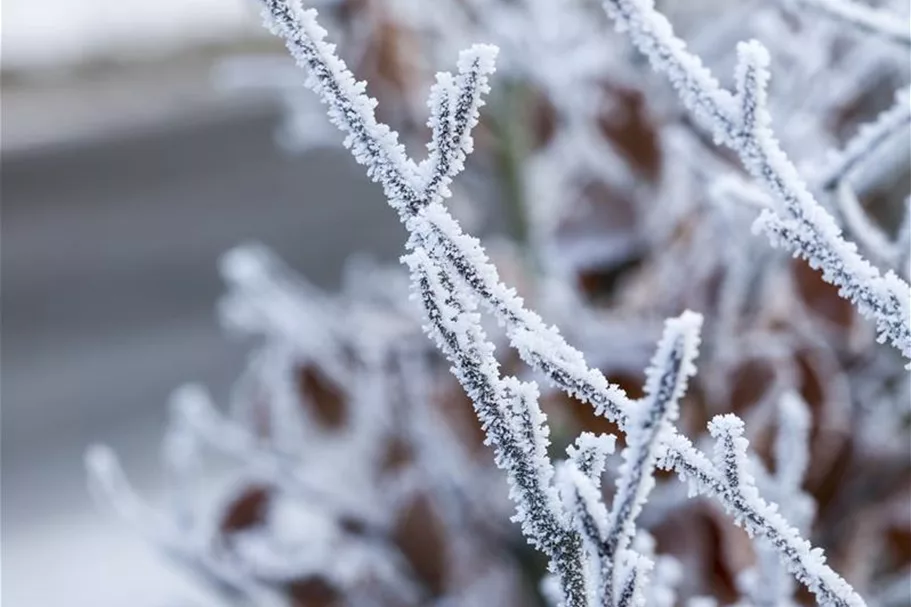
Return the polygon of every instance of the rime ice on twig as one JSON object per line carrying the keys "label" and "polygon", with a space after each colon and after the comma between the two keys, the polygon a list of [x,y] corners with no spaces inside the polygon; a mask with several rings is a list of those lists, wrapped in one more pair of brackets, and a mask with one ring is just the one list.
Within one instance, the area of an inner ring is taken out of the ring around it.
{"label": "rime ice on twig", "polygon": [[838,151],[831,154],[824,166],[818,170],[815,179],[821,189],[826,190],[834,189],[840,181],[847,179],[852,173],[867,161],[873,159],[879,149],[894,139],[901,137],[907,138],[909,125],[911,125],[911,96],[906,88],[896,92],[894,104],[888,109],[879,114],[876,119],[859,127],[857,133]]}
{"label": "rime ice on twig", "polygon": [[[775,476],[766,480],[764,489],[779,506],[784,516],[802,530],[807,527],[814,507],[811,498],[802,492],[801,487],[809,462],[809,436],[811,421],[810,409],[798,394],[787,392],[778,401],[778,429],[774,444]],[[757,567],[748,589],[753,602],[759,607],[773,607],[792,604],[794,584],[778,559],[773,548],[761,539],[757,544]]]}
{"label": "rime ice on twig", "polygon": [[276,596],[265,587],[254,580],[247,572],[231,563],[209,557],[204,548],[204,539],[190,534],[178,519],[161,515],[142,501],[132,489],[115,454],[108,447],[96,445],[88,450],[85,457],[90,489],[96,499],[114,509],[120,517],[140,531],[174,559],[185,564],[227,597],[234,598],[245,596],[259,604],[276,607],[280,604]]}
{"label": "rime ice on twig", "polygon": [[[506,324],[511,340],[526,360],[539,359],[542,364],[552,365],[556,374],[585,366],[581,353],[567,345],[555,330],[546,326],[537,314],[525,309],[513,290],[500,283],[497,272],[476,239],[466,235],[442,205],[423,197],[420,180],[411,169],[415,168],[387,126],[376,122],[373,112],[375,101],[365,96],[363,83],[355,84],[351,74],[323,40],[325,32],[315,21],[315,11],[302,11],[281,0],[264,1],[268,21],[276,23],[276,32],[284,37],[291,52],[310,73],[308,83],[323,99],[335,124],[347,134],[346,140],[357,160],[368,166],[368,175],[382,185],[390,205],[397,210],[412,235],[409,246],[421,244],[430,256],[452,268]],[[591,386],[596,386],[595,393],[589,393],[593,404],[617,417],[623,417],[622,408],[629,401],[622,392],[607,384],[598,372],[588,371],[578,389],[591,392]],[[479,90],[485,90],[487,75],[492,73],[496,47],[476,45],[460,56],[460,65],[477,66],[478,74],[475,80]],[[525,336],[548,340],[550,347],[530,350],[525,346],[535,346]],[[443,105],[438,98],[431,101],[432,111],[441,115]],[[459,114],[474,120],[477,107]],[[447,125],[440,125],[432,130],[440,135],[449,131]],[[467,132],[468,126],[457,126],[452,131]],[[440,143],[433,143],[432,150],[442,150]],[[459,147],[456,157],[465,150]]]}
{"label": "rime ice on twig", "polygon": [[727,490],[733,493],[742,493],[745,488],[751,488],[756,484],[752,476],[747,470],[747,452],[748,442],[743,436],[744,428],[743,421],[738,417],[732,414],[718,415],[710,422],[708,428],[711,435],[715,440],[715,466],[722,471],[724,480]]}
{"label": "rime ice on twig", "polygon": [[624,552],[631,543],[635,532],[635,522],[655,482],[653,472],[661,442],[661,436],[673,430],[668,424],[678,417],[678,403],[686,389],[687,381],[696,371],[694,361],[697,354],[702,317],[697,314],[687,312],[678,318],[667,321],[665,332],[650,366],[647,371],[646,395],[632,415],[626,430],[628,447],[623,452],[624,462],[621,469],[604,539],[604,582],[609,598],[617,586],[615,557]]}
{"label": "rime ice on twig", "polygon": [[[475,301],[480,300],[506,327],[507,335],[523,359],[564,390],[593,405],[598,413],[614,420],[627,431],[636,406],[620,389],[609,384],[601,373],[587,366],[580,352],[567,344],[556,328],[544,324],[500,279],[477,240],[465,234],[440,203],[422,198],[416,165],[407,159],[387,127],[375,123],[372,104],[325,42],[312,12],[295,11],[279,0],[266,0],[265,5],[292,52],[310,72],[310,84],[330,106],[330,116],[347,134],[357,159],[368,166],[368,173],[383,186],[391,205],[398,211],[411,235],[408,245],[417,255],[409,258],[433,328],[442,348],[462,366],[461,377],[483,401],[474,403],[489,415],[497,412],[497,404],[513,411],[535,401],[521,383],[499,379],[494,366],[480,364],[492,361],[489,347],[478,332]],[[769,182],[813,238],[828,246],[836,243],[836,263],[869,266],[844,244],[829,216],[804,218],[801,209],[818,207],[764,128],[769,119],[760,103],[739,103],[673,38],[668,21],[652,16],[647,26],[635,6],[622,2],[607,6],[636,32],[635,38],[671,75],[690,107],[704,123],[715,125],[716,136],[744,154],[746,165],[757,174],[770,171]],[[827,605],[863,605],[859,597],[770,505],[754,494],[748,501],[729,487],[722,472],[680,434],[669,434],[659,464],[676,471],[696,488],[718,499],[750,533],[765,536],[789,568]],[[516,467],[522,473],[515,478],[528,486],[515,498],[525,501],[536,495],[532,510],[520,506],[520,511],[540,513],[542,520],[522,520],[528,535],[543,545],[558,569],[563,589],[571,604],[584,604],[587,585],[580,558],[581,540],[555,516],[542,480],[550,477],[549,467],[534,471]],[[861,300],[862,309],[882,321],[881,332],[902,349],[911,341],[892,296],[848,282],[847,288]],[[767,76],[765,56],[755,44],[742,47],[741,90],[761,101]],[[473,47],[484,75],[492,71],[493,48]],[[510,458],[499,458],[502,465],[522,465],[534,452],[512,452]],[[740,116],[750,115],[751,134],[742,130]],[[516,428],[490,424],[488,431],[517,432]],[[432,111],[442,117],[444,104],[438,95]],[[513,446],[507,433],[494,442]],[[540,537],[543,529],[554,530],[555,536]],[[771,164],[789,174],[784,181]],[[760,135],[765,147],[759,148],[753,135]],[[443,135],[447,127],[441,124],[434,132]],[[883,280],[877,273],[867,281]]]}
{"label": "rime ice on twig", "polygon": [[406,258],[413,275],[416,292],[424,307],[429,331],[453,365],[453,371],[471,398],[490,445],[494,448],[497,465],[506,470],[510,484],[510,495],[517,505],[516,521],[520,522],[527,538],[550,558],[552,572],[558,576],[567,606],[580,607],[588,604],[589,582],[586,575],[580,538],[566,523],[553,483],[554,469],[546,453],[548,442],[544,416],[537,403],[537,388],[532,384],[524,384],[512,377],[500,378],[493,346],[484,335],[471,298],[453,282],[453,277],[431,259],[422,248],[418,248]]}
{"label": "rime ice on twig", "polygon": [[[639,593],[639,586],[645,583],[646,572],[651,566],[649,560],[629,550],[636,531],[635,521],[655,483],[653,474],[662,434],[672,431],[670,424],[677,416],[678,402],[685,390],[688,378],[695,372],[694,360],[697,354],[701,319],[699,315],[689,312],[667,321],[664,334],[647,372],[646,395],[633,412],[627,428],[627,446],[623,453],[624,463],[621,467],[613,504],[609,513],[600,501],[596,483],[574,460],[562,469],[564,498],[579,533],[586,541],[586,548],[597,564],[600,583],[598,591],[599,603],[612,607],[629,604]],[[619,566],[625,562],[630,562],[626,570]]]}
{"label": "rime ice on twig", "polygon": [[357,161],[367,167],[368,176],[381,185],[390,203],[403,217],[416,212],[441,194],[453,176],[463,168],[465,155],[471,150],[470,130],[476,122],[483,92],[487,91],[487,78],[492,71],[496,48],[478,44],[461,54],[459,62],[460,74],[456,82],[449,74],[439,77],[432,101],[432,127],[435,137],[431,145],[431,161],[421,169],[407,157],[396,133],[377,121],[374,114],[375,100],[365,95],[366,83],[356,81],[344,63],[334,54],[334,46],[323,41],[327,32],[316,22],[316,10],[302,10],[297,2],[286,0],[263,0],[266,23],[274,32],[285,39],[287,47],[300,66],[306,68],[310,75],[308,85],[316,91],[329,108],[330,119],[347,134],[345,143]]}
{"label": "rime ice on twig", "polygon": [[861,31],[907,47],[911,45],[911,22],[899,15],[884,9],[877,8],[862,4],[854,0],[793,0],[800,4],[817,11],[829,17],[846,23]]}
{"label": "rime ice on twig", "polygon": [[629,563],[627,576],[621,586],[616,602],[616,607],[643,607],[645,598],[645,589],[648,574],[653,567],[653,563],[649,560],[636,554],[633,554]]}
{"label": "rime ice on twig", "polygon": [[842,297],[851,300],[862,314],[875,321],[880,339],[891,342],[906,358],[911,358],[911,317],[908,309],[911,288],[891,271],[883,275],[858,253],[856,246],[844,239],[834,220],[814,198],[770,130],[771,119],[766,108],[769,57],[764,47],[755,41],[738,44],[737,95],[725,90],[676,35],[667,19],[655,10],[650,0],[608,0],[603,5],[620,30],[628,31],[631,40],[649,59],[654,69],[665,72],[685,105],[703,127],[711,131],[716,141],[736,151],[747,171],[768,190],[778,204],[775,210],[765,209],[755,223],[755,229],[767,232],[773,244],[785,246],[794,254],[805,258],[813,268],[821,269],[823,278],[838,287]]}
{"label": "rime ice on twig", "polygon": [[825,192],[833,191],[837,209],[847,230],[873,259],[899,271],[905,245],[899,237],[892,243],[882,230],[870,219],[858,200],[852,184],[856,182],[858,173],[882,159],[887,151],[895,147],[894,143],[906,140],[911,122],[911,96],[906,88],[896,92],[894,105],[883,112],[872,122],[861,125],[855,135],[838,152],[832,152],[826,164],[817,170],[815,178],[819,188]]}
{"label": "rime ice on twig", "polygon": [[576,468],[592,481],[596,486],[600,486],[600,478],[605,466],[607,456],[615,452],[616,436],[606,434],[596,435],[589,432],[583,432],[567,450],[568,458]]}
{"label": "rime ice on twig", "polygon": [[489,92],[487,81],[488,75],[493,72],[493,62],[496,52],[492,47],[478,45],[472,49],[461,54],[458,63],[459,73],[455,80],[450,73],[438,73],[436,86],[432,90],[429,103],[432,111],[427,125],[432,128],[433,136],[428,146],[431,153],[425,164],[426,181],[421,196],[428,202],[436,202],[449,196],[448,186],[454,176],[463,170],[465,160],[474,147],[471,132],[479,119],[479,109],[483,104],[482,94]]}
{"label": "rime ice on twig", "polygon": [[881,228],[874,224],[861,204],[851,184],[846,179],[838,182],[835,193],[835,198],[846,229],[870,257],[881,263],[897,268],[897,263],[900,258],[900,242],[891,242]]}

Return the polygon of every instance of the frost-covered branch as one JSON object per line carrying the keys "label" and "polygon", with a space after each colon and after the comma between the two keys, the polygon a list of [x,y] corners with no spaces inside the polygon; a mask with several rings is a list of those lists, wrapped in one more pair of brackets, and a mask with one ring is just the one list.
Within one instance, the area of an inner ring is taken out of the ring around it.
{"label": "frost-covered branch", "polygon": [[595,605],[613,606],[611,587],[604,583],[606,579],[605,574],[613,569],[615,555],[608,555],[605,548],[605,542],[608,512],[603,502],[598,485],[568,460],[559,468],[557,477],[566,510],[577,533],[583,540],[585,552],[589,559],[585,562],[588,574],[595,580],[591,589]]}
{"label": "frost-covered branch", "polygon": [[716,440],[715,447],[715,466],[722,471],[726,490],[734,494],[742,494],[745,489],[752,491],[756,482],[747,470],[747,452],[748,442],[743,436],[743,421],[738,417],[732,414],[718,415],[710,422],[708,428],[711,435]]}
{"label": "frost-covered branch", "polygon": [[423,304],[429,331],[452,364],[454,372],[471,399],[486,435],[486,442],[494,448],[497,465],[507,471],[510,484],[510,495],[517,505],[517,517],[528,540],[550,558],[552,572],[558,576],[566,605],[573,607],[586,606],[589,584],[586,578],[581,539],[566,523],[553,482],[554,468],[547,455],[547,428],[543,425],[544,417],[537,403],[537,389],[534,384],[522,383],[513,377],[500,378],[493,346],[484,335],[472,301],[453,282],[453,278],[419,247],[406,258],[412,272],[417,295]]}
{"label": "frost-covered branch", "polygon": [[901,256],[900,242],[891,242],[882,229],[873,222],[859,200],[851,184],[845,180],[841,180],[836,187],[835,196],[846,230],[850,232],[867,254],[878,261],[897,268],[897,262]]}
{"label": "frost-covered branch", "polygon": [[628,566],[628,573],[621,587],[616,602],[617,607],[641,607],[644,603],[645,586],[647,582],[648,574],[654,566],[653,562],[646,558],[633,554],[630,562]]}
{"label": "frost-covered branch", "polygon": [[616,556],[626,551],[635,534],[635,522],[655,482],[653,474],[661,442],[661,435],[673,431],[670,423],[678,417],[678,404],[686,389],[687,381],[696,371],[694,361],[697,355],[702,317],[696,314],[688,312],[677,318],[667,321],[665,331],[651,364],[647,371],[646,396],[633,413],[626,431],[627,446],[623,453],[624,460],[617,483],[617,489],[609,516],[606,532],[603,538],[602,573],[607,596],[611,598],[617,585],[616,572]]}
{"label": "frost-covered branch", "polygon": [[567,450],[568,458],[576,468],[592,481],[596,486],[600,486],[600,478],[605,466],[607,456],[615,452],[616,436],[606,434],[598,435],[588,432],[583,432]]}
{"label": "frost-covered branch", "polygon": [[276,34],[284,38],[287,47],[299,65],[309,71],[308,86],[318,93],[328,108],[330,119],[347,135],[344,142],[358,162],[366,166],[368,175],[382,186],[389,202],[404,217],[427,205],[462,168],[465,155],[471,148],[470,129],[476,123],[482,95],[487,89],[487,77],[492,71],[496,51],[492,46],[477,45],[462,53],[459,60],[460,74],[457,82],[449,75],[442,75],[438,80],[434,99],[432,157],[426,178],[422,178],[422,170],[409,159],[395,132],[375,118],[376,101],[365,95],[366,83],[356,81],[344,62],[335,55],[334,46],[323,41],[327,32],[317,23],[315,10],[304,10],[294,0],[263,0],[266,25]]}
{"label": "frost-covered branch", "polygon": [[[809,463],[809,446],[811,418],[809,408],[798,394],[787,392],[778,401],[778,429],[773,448],[775,467],[774,477],[769,479],[764,488],[779,506],[786,517],[800,529],[805,529],[811,517],[812,500],[800,489]],[[775,607],[792,603],[793,583],[777,557],[773,548],[760,541],[757,545],[757,571],[749,592],[757,607]]]}
{"label": "frost-covered branch", "polygon": [[676,36],[668,20],[655,10],[650,0],[608,0],[603,4],[620,31],[627,31],[632,41],[649,59],[654,69],[666,73],[683,102],[701,125],[712,133],[717,143],[725,145],[737,153],[748,172],[765,187],[778,203],[777,208],[763,210],[753,228],[766,232],[774,245],[781,245],[807,260],[813,268],[821,269],[825,280],[839,287],[839,293],[854,303],[863,315],[875,321],[880,339],[889,341],[907,358],[911,358],[911,287],[891,271],[883,275],[858,253],[855,245],[845,240],[834,220],[815,199],[770,130],[771,119],[766,108],[769,57],[766,49],[755,40],[738,44],[737,96],[723,88],[696,56],[687,51],[685,42]]}
{"label": "frost-covered branch", "polygon": [[[491,353],[477,344],[477,319],[473,301],[478,300],[505,325],[508,338],[523,359],[562,389],[595,407],[596,412],[615,421],[627,431],[636,406],[621,389],[608,383],[603,374],[587,366],[581,352],[569,345],[555,327],[546,325],[537,314],[525,308],[515,291],[504,285],[477,240],[465,234],[441,203],[422,199],[402,168],[415,167],[401,158],[403,152],[388,128],[374,122],[372,104],[325,42],[311,12],[291,11],[283,1],[271,0],[265,3],[293,52],[311,73],[310,84],[324,98],[337,125],[347,132],[359,160],[368,165],[369,175],[382,184],[391,205],[398,210],[411,235],[408,246],[421,254],[411,259],[422,295],[434,293],[448,308],[436,303],[426,308],[434,329],[443,349],[463,367],[463,380],[470,382],[472,395],[486,399],[475,405],[494,413],[498,397],[513,406],[524,401],[522,384],[497,379],[494,367],[479,366],[482,360],[490,362]],[[750,533],[766,536],[790,569],[827,605],[860,605],[864,603],[772,506],[757,497],[747,502],[729,489],[722,472],[680,434],[670,434],[660,465],[674,470],[696,488],[718,499]],[[669,48],[657,46],[654,34],[643,34],[647,46],[670,67],[688,103],[705,123],[721,125],[715,133],[729,144],[753,139],[742,132],[737,103],[693,57],[683,53],[683,43],[672,36],[666,19],[655,28],[671,43]],[[526,495],[537,495],[545,525],[528,527],[527,533],[537,541],[548,541],[544,548],[561,568],[568,562],[580,563],[581,539],[548,511],[551,497],[535,474],[523,468],[522,481],[529,483]],[[889,320],[882,332],[903,348],[909,338],[892,299],[877,290],[850,285],[879,317]],[[577,604],[585,586],[583,570],[566,567],[558,572]],[[788,208],[798,210],[807,197],[818,208],[802,184],[796,199],[773,171],[769,179],[787,193]],[[751,82],[745,69],[744,88],[764,81],[764,63],[760,54],[744,49],[756,75]],[[493,48],[473,47],[487,73],[492,70]],[[812,236],[831,245],[834,224],[824,222],[820,233]],[[770,164],[745,153],[753,170],[760,172]],[[456,296],[457,283],[469,286],[472,302],[461,292]],[[756,113],[756,129],[767,123],[764,113]],[[459,318],[459,332],[441,320]],[[339,87],[340,74],[346,74],[349,86]],[[549,538],[540,537],[543,528],[558,534]],[[453,350],[459,346],[475,348],[466,352]],[[391,147],[384,152],[375,148],[380,144]],[[757,84],[756,93],[760,98],[765,92]],[[489,429],[507,430],[493,424]],[[510,458],[510,465],[523,460]]]}
{"label": "frost-covered branch", "polygon": [[465,160],[474,147],[471,132],[479,117],[479,109],[483,104],[482,94],[489,92],[488,75],[493,72],[494,48],[478,46],[472,50],[461,54],[458,63],[459,73],[456,79],[446,72],[437,75],[437,82],[431,92],[430,101],[431,113],[428,125],[432,130],[433,135],[428,147],[431,153],[426,163],[426,182],[421,197],[428,202],[438,201],[449,196],[448,186],[454,176],[463,170]]}
{"label": "frost-covered branch", "polygon": [[207,553],[205,545],[206,538],[190,533],[181,520],[158,513],[140,499],[131,486],[114,452],[108,447],[96,445],[87,450],[85,458],[90,490],[96,500],[109,506],[126,522],[140,531],[172,558],[186,565],[228,597],[246,596],[260,604],[277,607],[278,603],[275,595],[241,568],[230,562],[215,558]]}
{"label": "frost-covered branch", "polygon": [[669,438],[665,461],[658,465],[675,470],[683,478],[689,481],[692,489],[716,498],[734,518],[735,522],[741,525],[753,536],[762,536],[778,553],[779,557],[791,573],[814,593],[821,605],[862,606],[864,602],[843,579],[827,566],[821,549],[812,547],[781,514],[776,506],[762,499],[751,485],[732,487],[730,481],[750,479],[750,474],[743,474],[741,458],[735,451],[743,445],[737,433],[738,425],[736,415],[717,419],[713,427],[722,439],[726,436],[730,436],[731,458],[722,457],[721,465],[712,463],[683,436],[677,435]]}
{"label": "frost-covered branch", "polygon": [[854,0],[794,0],[799,4],[816,11],[828,17],[848,24],[863,32],[873,35],[904,46],[911,46],[911,24],[906,18],[885,9],[868,6]]}
{"label": "frost-covered branch", "polygon": [[[655,483],[653,474],[663,433],[673,432],[670,422],[677,417],[679,400],[685,391],[688,378],[695,372],[694,360],[698,351],[699,333],[702,320],[698,314],[687,312],[681,316],[667,321],[665,331],[647,373],[646,395],[633,412],[627,431],[627,445],[623,453],[624,463],[621,468],[614,500],[609,513],[600,499],[598,485],[573,456],[580,452],[574,448],[570,453],[572,460],[561,469],[563,493],[572,520],[598,566],[599,586],[596,592],[598,603],[608,606],[628,605],[638,593],[651,562],[628,550],[636,532],[635,521]],[[625,562],[631,563],[623,575],[619,566]]]}
{"label": "frost-covered branch", "polygon": [[818,172],[815,179],[822,190],[831,190],[837,187],[838,183],[846,179],[865,162],[875,157],[878,150],[891,141],[900,137],[907,139],[909,126],[911,126],[911,96],[908,89],[901,89],[895,93],[895,102],[891,107],[879,114],[875,120],[860,126],[856,134],[838,152],[833,152],[827,162]]}

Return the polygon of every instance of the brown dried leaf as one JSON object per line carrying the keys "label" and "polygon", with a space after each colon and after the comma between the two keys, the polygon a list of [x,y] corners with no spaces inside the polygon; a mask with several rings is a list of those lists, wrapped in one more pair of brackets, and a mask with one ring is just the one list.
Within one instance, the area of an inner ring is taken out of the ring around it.
{"label": "brown dried leaf", "polygon": [[483,444],[486,436],[474,410],[472,402],[460,384],[452,376],[448,376],[439,382],[436,403],[450,425],[455,429],[456,433],[474,455],[485,455],[489,453]]}
{"label": "brown dried leaf", "polygon": [[604,85],[605,97],[599,112],[598,125],[604,135],[630,163],[632,167],[649,180],[656,180],[660,172],[662,159],[656,126],[648,114],[644,97],[641,91],[615,86],[609,83]]}
{"label": "brown dried leaf", "polygon": [[838,288],[822,280],[820,272],[811,268],[804,260],[795,260],[792,265],[792,270],[798,293],[808,309],[821,318],[838,328],[845,330],[850,328],[856,316],[851,303],[838,294]]}
{"label": "brown dried leaf", "polygon": [[415,457],[411,446],[402,438],[397,436],[389,439],[386,444],[382,460],[380,466],[381,471],[388,473],[400,470],[411,463]]}
{"label": "brown dried leaf", "polygon": [[448,567],[444,527],[429,498],[424,495],[418,495],[408,507],[402,510],[391,534],[392,540],[398,547],[419,579],[433,596],[439,596],[444,592]]}
{"label": "brown dried leaf", "polygon": [[317,421],[328,429],[337,429],[344,425],[347,418],[347,402],[343,390],[312,365],[304,365],[298,368],[296,377],[298,389],[302,397],[302,402]]}
{"label": "brown dried leaf", "polygon": [[287,590],[293,607],[342,607],[342,596],[338,589],[322,578],[314,576],[292,582],[288,585]]}
{"label": "brown dried leaf", "polygon": [[226,509],[222,516],[219,527],[222,533],[228,534],[240,531],[263,524],[266,518],[272,490],[269,486],[253,484],[241,492],[237,497]]}
{"label": "brown dried leaf", "polygon": [[741,362],[732,375],[729,411],[739,413],[750,408],[760,400],[775,380],[775,368],[769,361],[760,359],[748,359]]}
{"label": "brown dried leaf", "polygon": [[532,91],[528,101],[528,114],[530,121],[530,145],[532,150],[536,150],[548,144],[552,139],[557,128],[557,116],[555,108],[548,98],[536,91]]}

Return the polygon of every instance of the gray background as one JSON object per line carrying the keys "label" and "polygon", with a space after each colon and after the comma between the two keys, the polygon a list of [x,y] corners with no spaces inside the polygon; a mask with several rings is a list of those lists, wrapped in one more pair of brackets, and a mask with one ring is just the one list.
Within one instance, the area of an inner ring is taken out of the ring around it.
{"label": "gray background", "polygon": [[319,284],[334,287],[345,257],[361,250],[392,261],[400,250],[403,234],[390,210],[342,150],[293,157],[276,148],[273,138],[279,113],[274,104],[212,94],[208,59],[85,73],[78,78],[25,81],[5,77],[3,89],[2,224],[2,596],[6,607],[207,605],[180,572],[171,571],[137,535],[94,506],[86,492],[82,456],[87,445],[96,441],[113,445],[140,491],[154,499],[158,490],[157,456],[169,392],[183,382],[200,380],[223,396],[243,362],[247,347],[221,334],[213,308],[222,288],[216,270],[218,255],[233,245],[255,238],[276,249],[290,264]]}

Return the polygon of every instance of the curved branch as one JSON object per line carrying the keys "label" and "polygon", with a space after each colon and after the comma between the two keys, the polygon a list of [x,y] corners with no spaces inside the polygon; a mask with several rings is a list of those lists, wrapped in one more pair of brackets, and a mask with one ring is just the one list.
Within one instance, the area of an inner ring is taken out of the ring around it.
{"label": "curved branch", "polygon": [[886,10],[861,4],[852,0],[795,0],[800,4],[817,11],[829,18],[844,22],[863,32],[906,47],[911,47],[911,23],[899,15]]}
{"label": "curved branch", "polygon": [[685,105],[702,126],[712,132],[715,140],[736,152],[747,170],[778,202],[778,209],[762,211],[754,226],[756,231],[766,231],[773,245],[781,245],[807,260],[811,267],[821,269],[824,280],[839,287],[839,294],[853,303],[863,315],[875,321],[880,339],[891,342],[906,358],[911,358],[911,319],[903,302],[911,299],[911,287],[891,272],[883,275],[858,253],[856,246],[844,239],[835,221],[815,199],[767,126],[771,123],[766,106],[766,86],[769,60],[767,50],[755,40],[738,44],[738,85],[742,87],[737,98],[721,87],[696,56],[687,51],[685,43],[675,35],[668,20],[655,10],[650,0],[608,0],[603,4],[609,15],[648,59],[655,70],[666,74]]}

